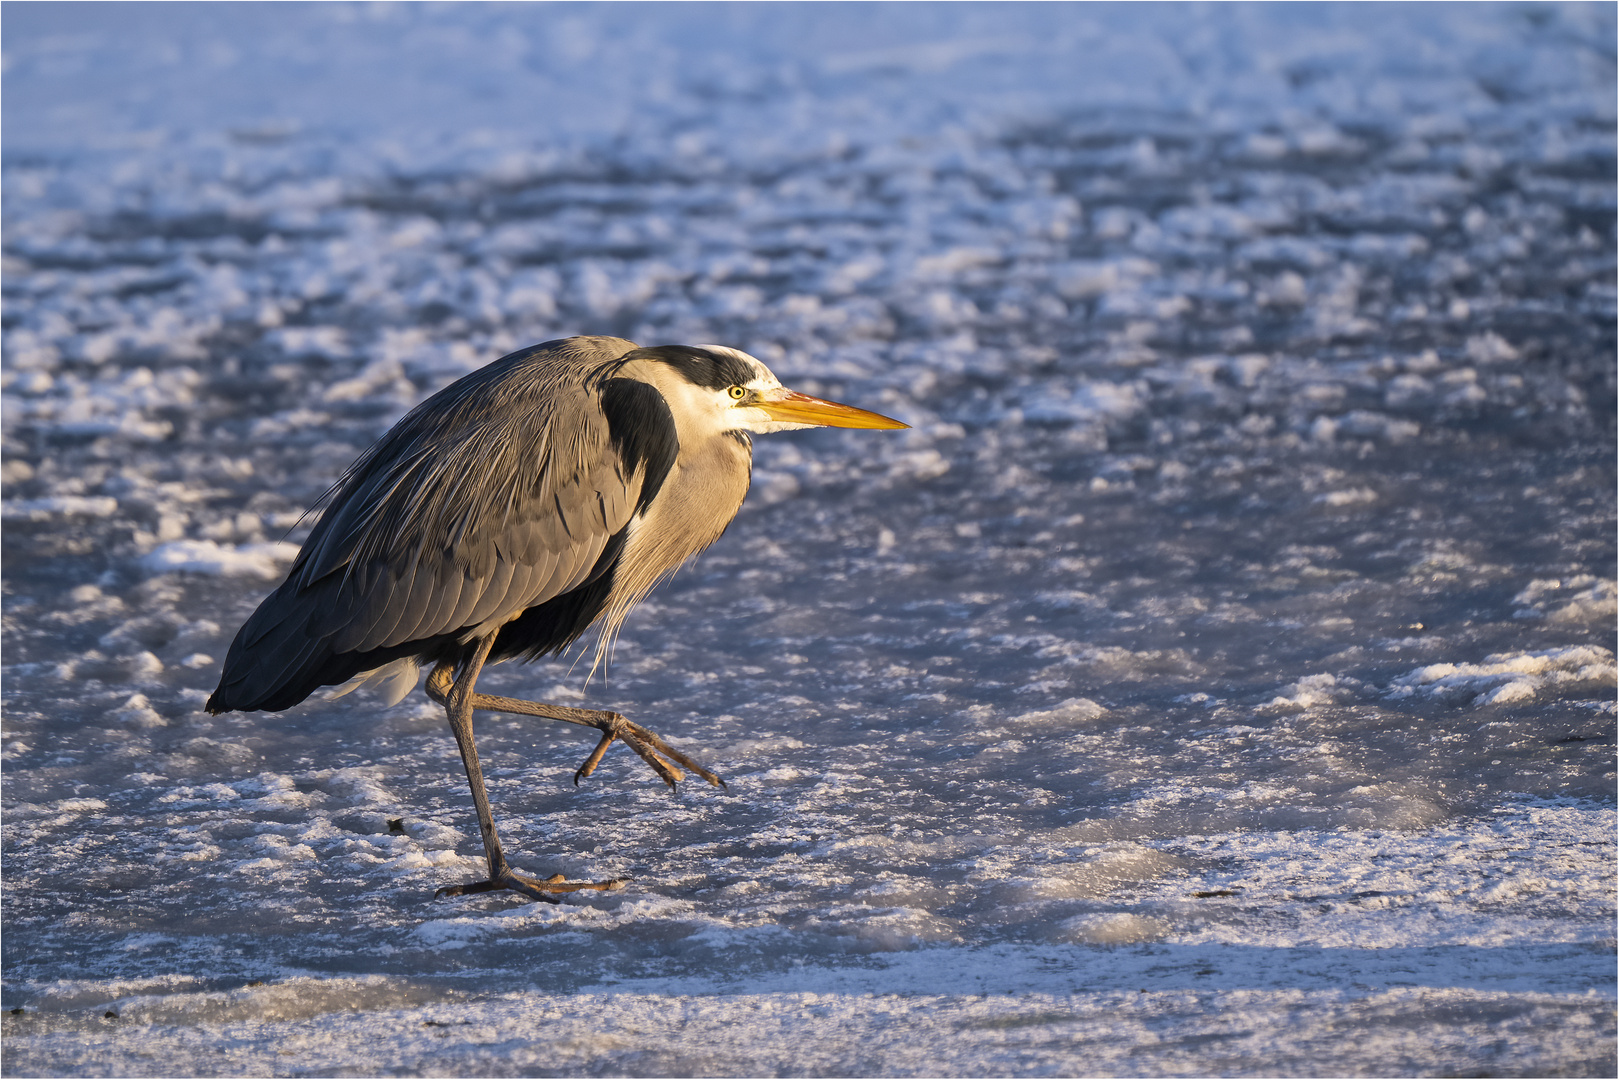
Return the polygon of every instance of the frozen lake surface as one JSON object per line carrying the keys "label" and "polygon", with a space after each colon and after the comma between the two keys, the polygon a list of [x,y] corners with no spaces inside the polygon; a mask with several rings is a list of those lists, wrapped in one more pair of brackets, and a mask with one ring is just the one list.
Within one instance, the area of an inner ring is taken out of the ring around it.
{"label": "frozen lake surface", "polygon": [[[161,5],[4,9],[4,1068],[8,1075],[1201,1075],[1614,1075],[1615,1064],[1615,34],[1613,6],[1155,7],[911,5],[892,7]],[[577,790],[570,781],[592,740],[515,716],[478,720],[496,818],[519,869],[635,883],[551,907],[502,896],[435,902],[432,890],[482,872],[477,828],[449,728],[421,693],[388,710],[367,692],[274,714],[203,714],[229,639],[296,552],[302,513],[368,443],[429,392],[516,347],[578,332],[743,347],[796,387],[907,419],[908,433],[810,431],[759,439],[753,494],[729,534],[631,616],[605,679],[574,660],[492,669],[481,689],[627,712],[723,774],[730,789],[669,792],[621,747]]]}

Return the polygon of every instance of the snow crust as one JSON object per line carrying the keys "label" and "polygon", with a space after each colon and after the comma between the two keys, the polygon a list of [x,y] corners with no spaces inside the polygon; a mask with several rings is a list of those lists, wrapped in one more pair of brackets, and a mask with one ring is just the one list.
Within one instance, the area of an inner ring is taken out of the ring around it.
{"label": "snow crust", "polygon": [[163,544],[141,558],[140,565],[147,571],[157,573],[187,572],[225,576],[246,576],[267,579],[279,579],[298,552],[298,546],[284,542],[223,545],[209,540],[189,541],[179,540]]}
{"label": "snow crust", "polygon": [[[1614,1074],[1615,1067],[1615,87],[1612,6],[234,5],[6,5],[4,19],[3,655],[4,1067],[9,1075],[953,1075]],[[576,658],[488,671],[485,691],[626,712],[721,772],[729,789],[669,792],[621,747],[576,790],[588,739],[513,717],[479,717],[478,740],[505,846],[523,870],[633,884],[547,906],[496,896],[435,902],[433,889],[479,876],[482,853],[458,755],[440,711],[417,693],[390,708],[374,686],[272,715],[203,712],[234,631],[284,572],[323,492],[366,445],[429,393],[513,348],[574,332],[732,345],[762,358],[792,387],[904,418],[909,432],[801,432],[758,439],[753,493],[727,536],[632,614],[604,679]]]}

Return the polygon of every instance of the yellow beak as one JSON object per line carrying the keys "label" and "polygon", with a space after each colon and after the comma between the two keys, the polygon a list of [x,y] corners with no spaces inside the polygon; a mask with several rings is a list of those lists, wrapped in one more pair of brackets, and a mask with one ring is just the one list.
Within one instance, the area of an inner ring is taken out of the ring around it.
{"label": "yellow beak", "polygon": [[757,399],[749,404],[763,411],[774,420],[808,425],[866,429],[893,429],[908,428],[907,424],[879,414],[851,406],[817,398],[784,388],[760,391]]}

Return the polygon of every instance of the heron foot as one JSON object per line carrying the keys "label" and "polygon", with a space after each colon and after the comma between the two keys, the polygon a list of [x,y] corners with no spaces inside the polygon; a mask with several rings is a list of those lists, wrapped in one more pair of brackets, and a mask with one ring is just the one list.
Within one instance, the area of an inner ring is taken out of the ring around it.
{"label": "heron foot", "polygon": [[[579,709],[474,692],[469,697],[474,709],[549,718],[601,731],[601,740],[574,776],[575,785],[592,774],[615,739],[629,745],[672,789],[685,775],[680,769],[689,770],[712,785],[723,789],[727,787],[720,777],[669,745],[657,734],[628,720],[620,714],[608,711]],[[446,704],[450,685],[448,664],[441,664],[428,679],[427,690],[432,699]]]}
{"label": "heron foot", "polygon": [[721,777],[705,768],[683,753],[669,746],[661,737],[615,713],[600,713],[601,718],[592,725],[602,732],[601,740],[574,776],[575,785],[591,775],[614,740],[622,741],[647,763],[672,790],[683,777],[681,765],[714,786],[724,789],[726,785]]}
{"label": "heron foot", "polygon": [[623,888],[631,879],[619,878],[601,882],[570,882],[560,873],[542,881],[507,870],[493,878],[440,888],[434,893],[435,899],[471,895],[495,891],[513,891],[537,901],[552,903],[561,903],[556,894],[583,891],[616,891]]}

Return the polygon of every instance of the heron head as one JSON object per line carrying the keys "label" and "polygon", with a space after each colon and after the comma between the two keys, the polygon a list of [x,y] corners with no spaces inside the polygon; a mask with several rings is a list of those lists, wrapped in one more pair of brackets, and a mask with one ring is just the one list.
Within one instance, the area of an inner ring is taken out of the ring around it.
{"label": "heron head", "polygon": [[786,388],[762,362],[742,351],[718,345],[667,346],[637,351],[673,370],[678,385],[670,386],[667,379],[655,380],[681,422],[700,423],[715,430],[766,433],[823,426],[871,429],[893,429],[909,427],[906,423],[860,408],[818,398]]}

